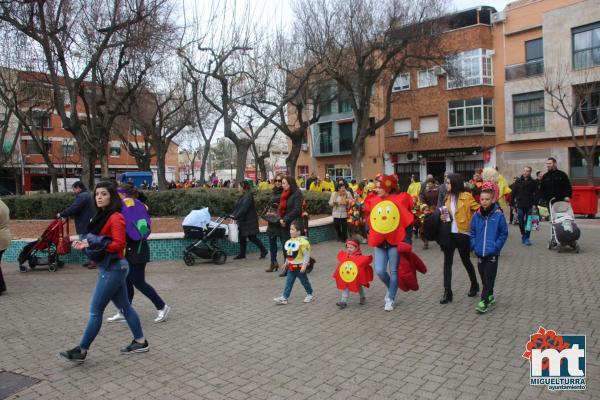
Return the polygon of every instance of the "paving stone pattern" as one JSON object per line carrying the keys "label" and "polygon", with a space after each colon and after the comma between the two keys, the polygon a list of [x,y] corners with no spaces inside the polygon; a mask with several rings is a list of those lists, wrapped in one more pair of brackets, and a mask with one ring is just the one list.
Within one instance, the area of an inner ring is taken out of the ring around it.
{"label": "paving stone pattern", "polygon": [[[454,265],[454,302],[446,306],[437,303],[442,291],[442,254],[435,246],[425,251],[416,246],[429,268],[429,274],[420,277],[421,289],[417,292],[399,292],[397,309],[390,313],[382,311],[385,289],[377,278],[367,293],[368,303],[360,307],[357,296],[352,294],[348,308],[340,311],[335,305],[339,295],[331,277],[340,243],[332,241],[314,245],[314,257],[319,261],[310,277],[317,300],[304,305],[302,285],[296,283],[288,306],[276,306],[271,300],[282,292],[283,278],[263,272],[266,265],[255,254],[242,261],[219,266],[208,263],[188,268],[180,261],[150,263],[146,277],[173,308],[168,322],[154,325],[155,311],[149,301],[138,293],[134,301],[151,347],[150,353],[124,356],[117,350],[131,340],[126,324],[104,324],[84,365],[73,365],[58,358],[58,352],[76,345],[84,328],[96,273],[71,264],[56,274],[41,270],[19,275],[14,265],[3,264],[9,292],[0,297],[0,369],[39,378],[41,382],[14,395],[10,399],[444,399],[600,399],[599,364],[600,310],[598,306],[600,260],[599,227],[583,227],[582,254],[560,254],[546,250],[547,229],[533,235],[534,247],[526,248],[519,243],[517,227],[512,227],[509,242],[501,258],[496,288],[497,309],[480,316],[474,310],[477,299],[467,298],[468,280],[461,264]],[[529,385],[529,363],[521,356],[527,341],[540,325],[559,333],[587,335],[587,390],[583,392],[554,392]],[[114,308],[110,305],[105,316],[113,315]]]}

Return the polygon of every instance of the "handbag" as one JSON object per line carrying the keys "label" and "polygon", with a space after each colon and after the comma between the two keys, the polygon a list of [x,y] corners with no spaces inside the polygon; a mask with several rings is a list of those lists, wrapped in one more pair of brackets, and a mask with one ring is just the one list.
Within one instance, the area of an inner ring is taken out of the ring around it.
{"label": "handbag", "polygon": [[238,243],[239,241],[239,228],[237,223],[231,223],[227,225],[228,227],[228,240],[233,243]]}
{"label": "handbag", "polygon": [[273,207],[269,207],[266,211],[262,216],[263,219],[270,223],[279,223],[281,217],[279,214],[278,209],[277,209]]}
{"label": "handbag", "polygon": [[[65,255],[71,253],[71,247],[69,227],[69,220],[66,218],[65,222],[61,222],[61,227],[59,231],[59,236],[57,246],[57,251],[56,249],[58,255]],[[66,226],[66,236],[65,233],[65,224]]]}

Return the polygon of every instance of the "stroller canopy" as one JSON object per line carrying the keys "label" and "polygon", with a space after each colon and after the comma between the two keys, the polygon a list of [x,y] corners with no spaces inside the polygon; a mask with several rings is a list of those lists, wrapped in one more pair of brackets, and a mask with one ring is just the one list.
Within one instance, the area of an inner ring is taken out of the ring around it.
{"label": "stroller canopy", "polygon": [[211,222],[211,218],[208,206],[199,210],[192,210],[184,219],[181,226],[191,226],[205,228]]}

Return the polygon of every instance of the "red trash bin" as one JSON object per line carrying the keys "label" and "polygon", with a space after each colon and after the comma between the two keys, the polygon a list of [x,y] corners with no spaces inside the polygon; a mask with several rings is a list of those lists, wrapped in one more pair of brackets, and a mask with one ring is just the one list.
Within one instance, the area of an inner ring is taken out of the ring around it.
{"label": "red trash bin", "polygon": [[597,194],[598,188],[593,186],[573,186],[572,191],[571,205],[575,214],[578,214],[590,216],[595,216],[598,210],[598,198]]}

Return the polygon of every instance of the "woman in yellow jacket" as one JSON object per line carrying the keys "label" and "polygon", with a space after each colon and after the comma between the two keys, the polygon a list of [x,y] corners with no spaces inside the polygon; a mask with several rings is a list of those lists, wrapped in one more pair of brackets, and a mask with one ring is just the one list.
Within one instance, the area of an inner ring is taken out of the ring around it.
{"label": "woman in yellow jacket", "polygon": [[447,213],[443,211],[441,217],[443,222],[450,222],[451,224],[449,235],[443,247],[444,255],[444,293],[440,301],[441,305],[453,301],[453,296],[451,288],[453,257],[455,250],[458,249],[460,257],[469,277],[471,284],[468,296],[473,297],[477,295],[479,289],[474,266],[470,259],[470,228],[471,220],[474,214],[480,207],[471,194],[465,191],[464,181],[462,175],[453,173],[448,175],[445,181],[447,192],[445,199],[445,206]]}

